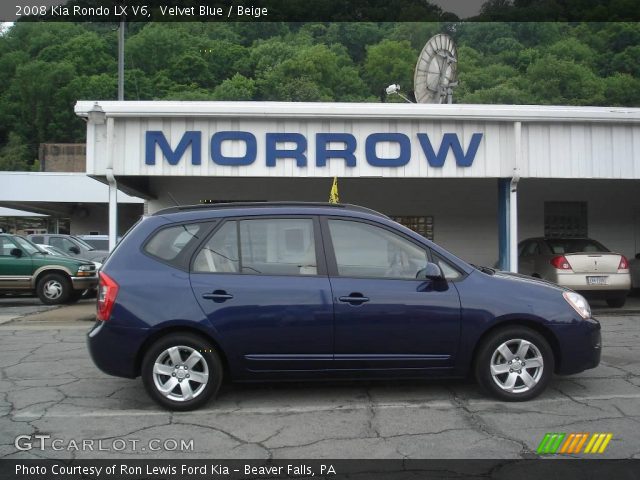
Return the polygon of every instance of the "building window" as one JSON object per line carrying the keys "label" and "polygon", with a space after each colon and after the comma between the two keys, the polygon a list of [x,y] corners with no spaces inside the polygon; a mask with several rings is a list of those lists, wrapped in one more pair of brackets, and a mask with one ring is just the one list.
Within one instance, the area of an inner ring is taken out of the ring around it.
{"label": "building window", "polygon": [[587,202],[545,202],[544,209],[544,231],[545,237],[550,238],[568,237],[569,238],[583,238],[588,237],[587,206]]}
{"label": "building window", "polygon": [[391,216],[391,219],[416,232],[426,238],[433,241],[434,239],[434,216]]}

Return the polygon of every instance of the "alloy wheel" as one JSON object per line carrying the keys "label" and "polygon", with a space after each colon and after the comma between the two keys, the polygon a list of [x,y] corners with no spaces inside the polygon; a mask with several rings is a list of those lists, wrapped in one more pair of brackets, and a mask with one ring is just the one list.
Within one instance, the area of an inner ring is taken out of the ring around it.
{"label": "alloy wheel", "polygon": [[156,359],[153,368],[153,378],[156,389],[165,397],[171,400],[181,402],[192,400],[200,395],[205,389],[209,381],[209,370],[206,360],[196,349],[186,346],[173,346],[163,351]]}
{"label": "alloy wheel", "polygon": [[504,391],[517,394],[526,392],[534,388],[541,379],[544,368],[544,359],[538,347],[529,341],[522,339],[511,339],[498,346],[491,356],[490,370],[493,381]]}

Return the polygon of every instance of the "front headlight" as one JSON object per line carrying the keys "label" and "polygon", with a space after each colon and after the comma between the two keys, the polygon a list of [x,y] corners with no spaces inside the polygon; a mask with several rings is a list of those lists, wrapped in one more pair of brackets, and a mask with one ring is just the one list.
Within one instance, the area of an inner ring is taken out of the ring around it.
{"label": "front headlight", "polygon": [[78,271],[78,276],[93,276],[95,273],[95,266],[92,264],[88,265],[83,265],[79,266]]}
{"label": "front headlight", "polygon": [[577,293],[573,292],[564,292],[563,296],[567,302],[571,305],[582,318],[586,319],[591,317],[591,310],[589,305],[586,299],[581,295]]}

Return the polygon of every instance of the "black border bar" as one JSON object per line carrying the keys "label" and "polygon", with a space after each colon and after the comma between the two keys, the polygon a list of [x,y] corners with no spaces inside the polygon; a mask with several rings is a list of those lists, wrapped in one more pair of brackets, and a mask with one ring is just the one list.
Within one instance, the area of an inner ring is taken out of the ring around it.
{"label": "black border bar", "polygon": [[204,21],[299,22],[419,22],[496,21],[538,22],[547,21],[575,22],[584,21],[595,22],[640,21],[640,9],[635,0],[467,0],[467,8],[479,13],[471,17],[461,18],[447,7],[447,0],[208,0],[3,0],[0,4],[0,20],[7,21],[35,21],[100,22],[116,22],[122,19],[131,22],[161,21],[166,22]]}

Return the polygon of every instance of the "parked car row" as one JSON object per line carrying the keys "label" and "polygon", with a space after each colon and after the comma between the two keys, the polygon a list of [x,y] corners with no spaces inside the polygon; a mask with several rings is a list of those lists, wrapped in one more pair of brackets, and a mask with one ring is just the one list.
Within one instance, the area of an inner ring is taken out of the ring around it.
{"label": "parked car row", "polygon": [[44,304],[55,305],[75,301],[81,298],[85,291],[96,288],[98,281],[96,264],[91,261],[64,255],[52,255],[27,239],[16,235],[0,234],[0,293],[35,293]]}
{"label": "parked car row", "polygon": [[54,247],[68,255],[87,260],[96,261],[102,263],[108,254],[108,249],[98,249],[88,243],[78,236],[73,235],[55,234],[31,234],[26,237],[33,243],[47,245]]}

